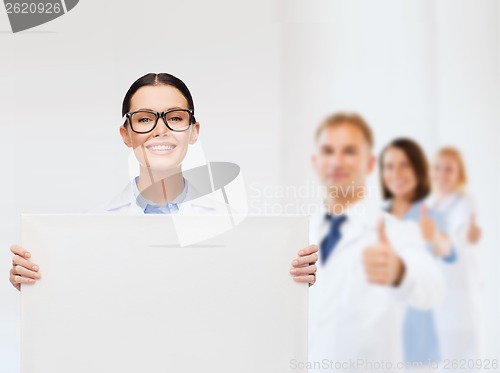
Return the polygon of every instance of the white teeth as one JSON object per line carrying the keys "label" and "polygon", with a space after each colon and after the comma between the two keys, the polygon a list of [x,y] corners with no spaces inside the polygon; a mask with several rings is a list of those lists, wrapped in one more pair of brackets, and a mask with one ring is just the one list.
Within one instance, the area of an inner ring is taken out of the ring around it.
{"label": "white teeth", "polygon": [[157,146],[153,146],[147,147],[151,150],[156,151],[161,151],[170,150],[174,149],[174,146],[170,146],[161,145]]}

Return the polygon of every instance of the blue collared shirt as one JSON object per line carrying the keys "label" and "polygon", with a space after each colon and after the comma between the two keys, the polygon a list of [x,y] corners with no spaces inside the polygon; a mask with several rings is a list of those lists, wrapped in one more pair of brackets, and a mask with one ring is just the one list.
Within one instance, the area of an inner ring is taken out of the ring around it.
{"label": "blue collared shirt", "polygon": [[188,184],[184,178],[184,187],[182,192],[171,202],[167,202],[162,206],[148,200],[140,193],[137,186],[137,182],[139,177],[137,176],[132,183],[133,192],[137,202],[139,206],[143,209],[145,214],[166,214],[177,213],[179,209],[179,205],[185,200],[188,190]]}

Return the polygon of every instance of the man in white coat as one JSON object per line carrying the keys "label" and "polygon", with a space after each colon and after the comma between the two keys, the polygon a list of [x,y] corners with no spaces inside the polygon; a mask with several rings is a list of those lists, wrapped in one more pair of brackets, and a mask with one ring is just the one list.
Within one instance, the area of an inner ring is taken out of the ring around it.
{"label": "man in white coat", "polygon": [[402,352],[402,327],[405,310],[408,305],[426,310],[437,305],[444,293],[444,280],[436,264],[426,249],[417,226],[410,222],[402,222],[384,212],[380,206],[376,197],[371,195],[365,184],[367,177],[375,167],[376,159],[372,154],[373,138],[370,128],[358,114],[340,113],[328,117],[319,127],[316,134],[316,151],[312,158],[313,165],[327,192],[321,211],[311,220],[311,242],[320,246],[316,285],[310,289],[310,320],[309,359],[306,363],[310,372],[345,371],[375,371],[382,372],[404,370],[404,362]]}

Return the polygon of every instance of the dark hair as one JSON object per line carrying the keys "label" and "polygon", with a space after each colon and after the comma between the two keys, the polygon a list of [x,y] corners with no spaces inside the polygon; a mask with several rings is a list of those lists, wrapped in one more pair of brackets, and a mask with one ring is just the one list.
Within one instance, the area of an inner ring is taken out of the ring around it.
{"label": "dark hair", "polygon": [[133,96],[139,89],[145,86],[149,86],[168,85],[178,89],[187,101],[189,109],[193,111],[192,119],[192,123],[196,122],[194,115],[194,103],[190,92],[185,83],[178,78],[168,73],[148,73],[138,79],[131,85],[124,98],[122,106],[122,117],[130,111],[130,103]]}
{"label": "dark hair", "polygon": [[393,194],[389,190],[384,183],[383,178],[383,158],[386,151],[391,148],[396,148],[402,150],[408,159],[415,174],[417,181],[417,185],[412,200],[412,202],[422,199],[428,196],[431,189],[428,163],[424,152],[418,144],[412,140],[407,138],[398,138],[389,143],[383,150],[379,158],[380,176],[380,181],[382,190],[383,198],[388,199],[392,198]]}

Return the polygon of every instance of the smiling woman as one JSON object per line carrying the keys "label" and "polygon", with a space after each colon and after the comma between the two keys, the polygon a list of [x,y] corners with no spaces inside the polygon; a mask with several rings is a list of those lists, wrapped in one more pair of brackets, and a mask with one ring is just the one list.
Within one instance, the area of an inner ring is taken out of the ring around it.
{"label": "smiling woman", "polygon": [[[189,146],[197,141],[200,127],[194,116],[194,103],[189,90],[181,80],[169,74],[154,74],[150,73],[140,78],[129,89],[124,99],[122,110],[122,115],[126,118],[124,124],[120,128],[120,133],[126,146],[132,148],[140,165],[140,172],[136,180],[136,184],[139,191],[146,199],[157,205],[161,205],[167,202],[171,203],[188,188],[182,175],[181,167]],[[172,206],[166,205],[167,210]],[[183,202],[178,200],[174,202]]]}
{"label": "smiling woman", "polygon": [[[179,79],[167,73],[149,73],[140,78],[132,84],[125,96],[122,108],[122,116],[124,121],[119,130],[124,143],[127,147],[132,148],[140,166],[139,175],[129,183],[117,196],[104,206],[91,211],[106,212],[152,214],[188,214],[186,218],[194,214],[227,214],[229,207],[224,203],[213,200],[205,196],[198,176],[189,178],[182,172],[182,165],[190,145],[197,142],[201,125],[195,120],[193,99],[187,86]],[[12,245],[11,250],[14,255],[10,272],[10,281],[16,289],[21,290],[21,284],[33,284],[41,277],[39,267],[30,261],[30,253],[25,249],[17,245]],[[298,257],[293,260],[290,273],[295,281],[308,283],[312,285],[315,281],[317,255],[318,247],[313,244],[299,251]],[[188,179],[197,180],[192,184]]]}

